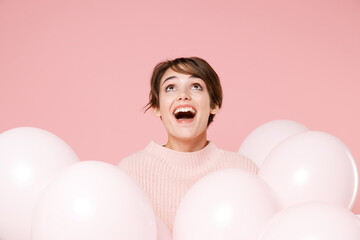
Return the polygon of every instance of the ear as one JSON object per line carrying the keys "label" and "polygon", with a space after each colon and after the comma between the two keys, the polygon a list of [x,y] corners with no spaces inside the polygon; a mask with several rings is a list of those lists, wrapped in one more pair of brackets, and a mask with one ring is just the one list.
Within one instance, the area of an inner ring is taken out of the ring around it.
{"label": "ear", "polygon": [[154,116],[159,117],[161,117],[161,114],[159,109],[155,107],[152,107],[151,109]]}
{"label": "ear", "polygon": [[214,115],[219,111],[219,109],[218,104],[217,106],[216,104],[214,108],[211,108],[210,113]]}

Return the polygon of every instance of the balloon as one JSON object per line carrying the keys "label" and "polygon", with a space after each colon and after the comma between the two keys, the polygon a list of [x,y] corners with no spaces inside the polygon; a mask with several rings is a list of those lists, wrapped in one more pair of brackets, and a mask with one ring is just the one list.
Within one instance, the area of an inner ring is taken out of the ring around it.
{"label": "balloon", "polygon": [[169,230],[163,222],[157,217],[156,216],[157,230],[157,240],[171,240],[171,235]]}
{"label": "balloon", "polygon": [[156,240],[156,220],[149,201],[146,195],[131,177],[122,171],[117,167],[104,162],[94,161],[85,161],[73,165],[62,172],[45,190],[40,199],[34,214],[32,234],[32,240],[77,240],[81,239],[92,240],[106,239],[107,240]]}
{"label": "balloon", "polygon": [[44,130],[28,127],[19,127],[3,132],[0,136],[0,191],[1,195],[0,200],[0,239],[5,240],[30,240],[31,236],[31,220],[35,205],[38,198],[45,185],[59,172],[68,166],[79,161],[78,157],[70,147],[62,140],[56,136]]}
{"label": "balloon", "polygon": [[345,207],[351,208],[356,198],[358,185],[358,176],[355,162],[348,148],[337,138],[327,133],[313,131],[309,131],[292,136],[280,144],[268,155],[259,171],[259,176],[263,178],[277,194],[285,207],[300,203],[316,201],[322,201],[342,205]]}
{"label": "balloon", "polygon": [[237,240],[242,239],[253,240],[257,239],[259,232],[268,220],[281,208],[274,196],[271,190],[262,179],[251,173],[238,169],[223,169],[208,175],[198,181],[187,193],[183,199],[176,214],[173,231],[173,240],[197,240],[201,239],[212,240],[218,239]]}
{"label": "balloon", "polygon": [[237,152],[251,159],[260,167],[262,163],[266,157],[275,146],[288,137],[294,135],[298,133],[307,131],[308,129],[300,123],[294,121],[286,120],[275,120],[266,123],[258,127],[247,136],[241,145]]}
{"label": "balloon", "polygon": [[360,240],[360,222],[355,215],[345,208],[339,205],[324,204],[316,203],[307,203],[293,206],[278,213],[265,227],[260,235],[259,240],[287,240],[291,239],[302,240],[337,240],[341,239],[352,240]]}

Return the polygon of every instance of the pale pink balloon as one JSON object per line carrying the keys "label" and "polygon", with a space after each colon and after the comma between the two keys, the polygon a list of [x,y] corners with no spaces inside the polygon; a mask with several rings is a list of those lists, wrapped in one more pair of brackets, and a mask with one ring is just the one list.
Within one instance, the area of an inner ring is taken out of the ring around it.
{"label": "pale pink balloon", "polygon": [[303,125],[297,122],[289,120],[274,120],[261,125],[251,132],[245,139],[237,152],[251,159],[260,167],[266,157],[276,145],[277,145],[285,139],[296,134],[307,131],[309,130]]}
{"label": "pale pink balloon", "polygon": [[345,207],[351,208],[355,200],[358,186],[358,174],[355,162],[348,148],[337,138],[327,133],[312,131],[298,134],[287,139],[280,144],[268,155],[259,171],[259,175],[264,179],[277,194],[285,207],[300,203],[316,201],[322,201],[332,203],[339,204]]}
{"label": "pale pink balloon", "polygon": [[31,222],[32,216],[36,202],[45,185],[59,172],[68,166],[80,161],[70,146],[58,137],[42,129],[27,127],[19,127],[3,132],[0,136],[0,239],[6,240],[31,240]]}
{"label": "pale pink balloon", "polygon": [[81,239],[92,240],[106,239],[107,240],[156,240],[156,220],[149,201],[146,195],[139,187],[132,178],[115,166],[103,162],[95,161],[84,161],[71,166],[61,173],[45,190],[39,202],[33,219],[32,240],[77,240]]}
{"label": "pale pink balloon", "polygon": [[260,235],[259,240],[288,240],[292,239],[301,240],[360,240],[360,222],[354,214],[353,214],[347,209],[339,205],[324,204],[318,203],[307,203],[293,206],[283,210],[273,217],[265,227]]}
{"label": "pale pink balloon", "polygon": [[197,240],[201,239],[212,240],[224,239],[229,240],[237,240],[242,239],[253,240],[257,239],[259,233],[267,221],[281,208],[278,202],[275,198],[271,190],[262,179],[255,175],[239,169],[223,169],[208,175],[197,182],[187,193],[183,199],[177,212],[174,224],[173,235],[173,240]]}
{"label": "pale pink balloon", "polygon": [[171,234],[169,230],[166,226],[161,220],[159,217],[156,217],[157,229],[157,240],[171,240]]}

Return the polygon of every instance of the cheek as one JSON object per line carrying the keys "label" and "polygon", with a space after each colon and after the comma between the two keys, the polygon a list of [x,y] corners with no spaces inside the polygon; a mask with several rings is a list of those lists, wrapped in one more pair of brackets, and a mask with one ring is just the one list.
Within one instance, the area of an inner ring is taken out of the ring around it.
{"label": "cheek", "polygon": [[163,114],[169,113],[169,110],[171,107],[172,102],[171,99],[164,97],[162,98],[160,98],[159,102],[160,112]]}
{"label": "cheek", "polygon": [[201,109],[204,111],[210,111],[210,98],[208,96],[204,96],[199,100],[200,106],[201,104]]}

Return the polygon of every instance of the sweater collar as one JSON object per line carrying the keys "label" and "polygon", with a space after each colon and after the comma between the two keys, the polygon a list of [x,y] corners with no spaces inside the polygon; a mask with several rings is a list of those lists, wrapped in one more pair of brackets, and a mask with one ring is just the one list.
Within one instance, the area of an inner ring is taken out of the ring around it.
{"label": "sweater collar", "polygon": [[191,152],[181,152],[170,149],[163,146],[153,141],[151,141],[145,149],[147,151],[157,156],[161,156],[165,161],[170,161],[175,164],[189,166],[196,166],[213,157],[217,151],[217,147],[214,143],[210,141],[203,149],[197,151]]}

